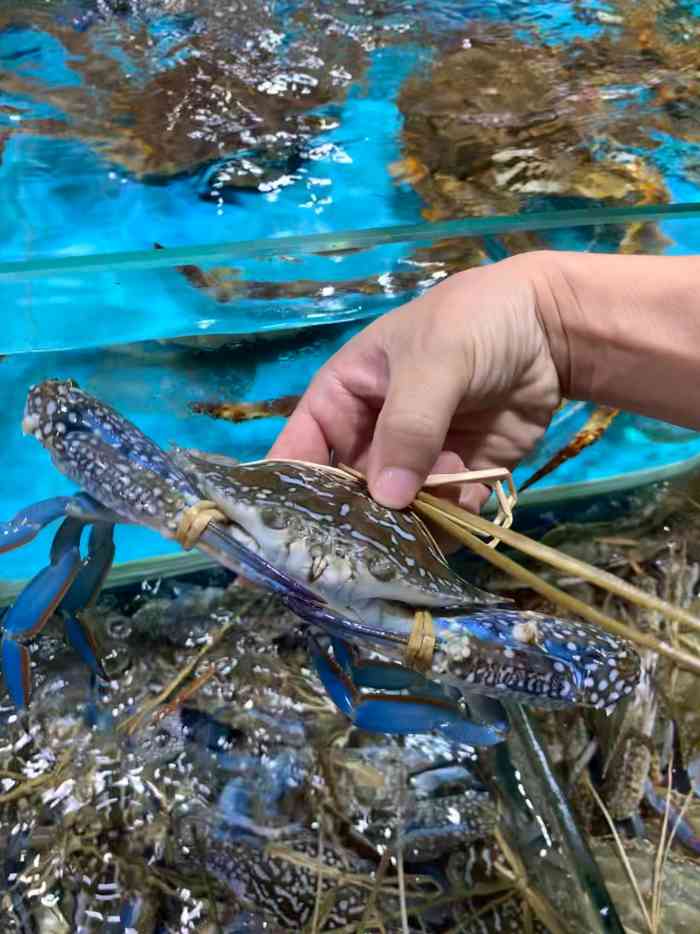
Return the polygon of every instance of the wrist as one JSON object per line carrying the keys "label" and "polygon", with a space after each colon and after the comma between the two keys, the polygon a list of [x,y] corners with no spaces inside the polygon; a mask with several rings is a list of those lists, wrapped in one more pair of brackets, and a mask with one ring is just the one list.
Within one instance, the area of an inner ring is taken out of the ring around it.
{"label": "wrist", "polygon": [[573,398],[572,350],[566,310],[572,299],[571,289],[563,272],[559,266],[560,255],[555,251],[546,251],[542,250],[517,255],[508,261],[520,264],[519,274],[525,277],[532,291],[532,308],[538,324],[543,334],[554,367],[558,377],[561,396],[565,398]]}
{"label": "wrist", "polygon": [[700,353],[700,307],[697,284],[700,279],[700,257],[652,256],[577,253],[548,251],[529,255],[537,299],[537,309],[559,377],[562,394],[569,398],[609,405],[694,428],[700,428],[700,381],[697,376]]}

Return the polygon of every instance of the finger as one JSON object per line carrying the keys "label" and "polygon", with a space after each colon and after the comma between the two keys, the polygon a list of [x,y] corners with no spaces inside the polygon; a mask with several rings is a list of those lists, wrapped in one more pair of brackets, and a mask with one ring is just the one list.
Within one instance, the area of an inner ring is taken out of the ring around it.
{"label": "finger", "polygon": [[[461,457],[452,451],[441,451],[429,474],[447,474],[460,473],[467,469]],[[432,494],[458,504],[459,500],[461,487],[456,484],[449,484],[442,486],[432,487],[426,491]]]}
{"label": "finger", "polygon": [[458,505],[464,509],[478,514],[491,495],[491,491],[490,487],[483,483],[479,483],[467,484],[463,485],[458,496]]}
{"label": "finger", "polygon": [[330,463],[331,452],[335,453],[335,459],[353,465],[366,455],[376,418],[376,411],[362,396],[348,388],[332,367],[326,365],[318,374],[302,398],[287,425],[273,446],[268,456],[302,459],[323,463]]}
{"label": "finger", "polygon": [[[490,488],[484,483],[464,483],[453,484],[437,487],[433,487],[428,491],[434,495],[448,500],[464,508],[477,513],[490,495]],[[467,466],[459,455],[451,451],[443,451],[439,456],[430,473],[435,474],[448,474],[461,473],[470,469],[475,469],[471,465]]]}
{"label": "finger", "polygon": [[440,452],[430,472],[432,474],[443,474],[458,473],[467,469],[461,457],[456,453],[450,450],[445,450]]}
{"label": "finger", "polygon": [[[490,495],[490,488],[482,483],[463,483],[430,488],[428,492],[435,496],[445,499],[477,514]],[[460,473],[468,469],[461,457],[452,451],[443,451],[439,456],[430,473],[435,474],[449,474]],[[444,553],[449,554],[458,550],[463,546],[461,542],[438,526],[423,517]]]}
{"label": "finger", "polygon": [[371,493],[381,503],[392,508],[403,508],[411,502],[441,453],[447,432],[461,395],[459,383],[450,373],[450,367],[444,367],[442,373],[422,368],[403,366],[391,377],[387,397],[378,418],[368,460],[368,480]]}
{"label": "finger", "polygon": [[301,399],[295,412],[273,446],[268,456],[292,457],[328,463],[331,451],[335,453],[335,460],[364,469],[377,414],[384,399],[388,378],[385,358],[381,352],[376,321],[360,332],[338,350],[319,370]]}
{"label": "finger", "polygon": [[315,463],[326,464],[330,462],[330,449],[322,427],[309,412],[303,398],[277,438],[267,455],[267,459],[295,459],[311,461]]}

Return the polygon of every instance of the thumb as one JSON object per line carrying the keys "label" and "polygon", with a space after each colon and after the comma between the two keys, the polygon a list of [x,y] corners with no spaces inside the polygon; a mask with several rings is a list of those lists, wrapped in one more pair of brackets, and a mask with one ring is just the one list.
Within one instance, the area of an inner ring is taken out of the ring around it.
{"label": "thumb", "polygon": [[450,424],[462,394],[462,390],[454,376],[450,377],[448,368],[443,368],[442,375],[432,368],[403,368],[391,376],[386,399],[378,417],[368,457],[367,473],[370,492],[377,501],[390,508],[403,508],[411,503],[441,453]]}

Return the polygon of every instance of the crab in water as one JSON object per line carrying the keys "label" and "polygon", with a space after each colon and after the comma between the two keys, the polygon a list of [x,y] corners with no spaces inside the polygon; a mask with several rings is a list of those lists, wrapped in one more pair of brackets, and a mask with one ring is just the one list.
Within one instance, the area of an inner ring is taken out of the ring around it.
{"label": "crab in water", "polygon": [[[30,691],[28,642],[56,610],[66,615],[69,638],[97,675],[101,674],[95,646],[77,617],[81,608],[96,598],[112,559],[111,534],[115,522],[138,523],[203,551],[221,564],[276,592],[311,629],[308,643],[322,682],[335,704],[360,728],[398,734],[438,731],[452,740],[484,746],[503,740],[508,721],[495,699],[502,697],[546,707],[581,705],[608,708],[634,689],[639,674],[639,658],[628,643],[583,624],[508,608],[501,599],[473,586],[454,573],[420,519],[411,510],[391,511],[373,501],[360,481],[339,477],[318,466],[278,460],[239,465],[227,458],[176,449],[168,455],[127,420],[68,380],[47,380],[29,390],[22,427],[48,450],[56,467],[85,491],[35,504],[0,526],[0,551],[21,546],[52,520],[64,518],[52,547],[50,565],[29,583],[5,619],[1,658],[8,688],[17,706],[27,705]],[[428,659],[418,651],[420,664],[406,665],[425,610],[431,612]],[[86,560],[80,559],[80,535],[85,524],[93,527]],[[367,650],[379,647],[386,660],[368,660]],[[486,722],[476,723],[467,718],[464,705]]]}
{"label": "crab in water", "polygon": [[[361,75],[367,64],[364,50],[341,20],[312,3],[278,16],[272,5],[255,1],[226,5],[225,16],[216,4],[194,4],[190,29],[172,20],[164,38],[162,9],[142,10],[140,17],[112,19],[80,32],[44,10],[0,12],[0,33],[19,28],[50,38],[54,52],[66,65],[52,70],[53,81],[42,80],[42,65],[30,72],[11,66],[3,69],[0,86],[13,113],[22,115],[9,126],[11,133],[58,139],[78,140],[96,149],[111,165],[141,180],[163,180],[203,171],[201,197],[226,199],[230,190],[252,189],[290,175],[308,141],[327,125],[312,110],[342,99],[351,81]],[[42,48],[35,37],[28,44]]]}
{"label": "crab in water", "polygon": [[[619,97],[634,99],[633,89],[627,87],[624,50],[613,43],[569,43],[553,46],[536,33],[512,25],[475,22],[462,32],[451,37],[449,45],[435,59],[428,71],[412,75],[403,85],[397,102],[403,117],[403,160],[390,167],[396,178],[411,185],[425,202],[424,217],[430,221],[495,214],[508,215],[544,207],[554,199],[581,199],[588,205],[622,206],[667,203],[671,197],[659,171],[638,153],[640,136],[648,141],[655,126],[643,105],[620,107]],[[631,224],[619,241],[620,252],[660,252],[668,242],[654,224]],[[539,236],[524,232],[504,236],[503,242],[511,253],[544,245]],[[464,268],[465,259],[456,253],[446,269]],[[636,138],[627,143],[631,126],[636,126]]]}

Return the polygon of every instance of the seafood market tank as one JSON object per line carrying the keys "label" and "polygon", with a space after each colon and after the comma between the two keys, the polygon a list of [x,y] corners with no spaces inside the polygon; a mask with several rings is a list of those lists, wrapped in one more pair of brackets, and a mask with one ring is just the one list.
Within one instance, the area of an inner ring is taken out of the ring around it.
{"label": "seafood market tank", "polygon": [[[0,10],[0,286],[4,304],[0,337],[2,467],[1,520],[39,499],[75,491],[21,426],[27,388],[48,377],[71,378],[127,416],[163,447],[173,442],[246,460],[263,457],[290,407],[318,368],[368,321],[427,291],[452,273],[534,249],[679,255],[700,253],[700,12],[697,4],[538,2],[275,2],[232,0],[7,0]],[[8,845],[0,904],[24,925],[28,902],[46,928],[56,922],[57,875],[45,870],[84,833],[72,871],[107,888],[83,900],[81,925],[119,882],[137,893],[119,913],[119,923],[155,931],[158,898],[182,908],[181,924],[194,924],[203,904],[188,888],[196,880],[189,862],[182,877],[152,863],[174,838],[189,855],[206,841],[208,885],[227,884],[252,864],[263,898],[287,908],[277,864],[260,855],[285,821],[295,826],[289,800],[310,801],[327,778],[315,745],[325,740],[327,709],[281,670],[270,644],[284,644],[283,622],[265,619],[250,633],[236,630],[234,658],[217,658],[218,674],[238,666],[236,686],[215,694],[216,711],[185,705],[123,752],[109,724],[135,700],[126,677],[110,712],[85,700],[86,675],[58,666],[38,690],[39,748],[25,767],[44,796],[32,816],[49,814],[50,833],[24,831],[26,812],[2,811],[0,840],[11,825],[23,828]],[[103,628],[120,664],[142,665],[133,681],[142,700],[203,634],[182,622],[231,611],[224,587],[169,589],[159,581],[202,568],[202,560],[144,530],[119,526],[113,583],[156,582],[133,617],[107,612]],[[525,491],[520,502],[547,524],[578,505],[590,518],[603,500],[614,510],[633,492],[698,468],[700,435],[622,412],[596,443]],[[337,783],[365,820],[368,841],[385,839],[380,783],[395,804],[413,767],[425,787],[464,791],[459,819],[491,827],[493,803],[462,762],[445,772],[445,749],[408,741],[400,754],[379,742],[334,749]],[[567,890],[588,856],[562,833],[566,892],[576,890],[585,931],[618,931],[594,880]],[[557,412],[539,449],[515,472],[518,484],[535,474],[589,420],[591,408],[571,402]],[[143,892],[119,860],[96,869],[89,854],[113,845],[116,798],[121,816],[143,846],[145,875],[156,881]],[[0,604],[7,604],[46,561],[50,531],[26,547],[0,556]],[[515,763],[492,762],[495,773],[546,788],[535,804],[545,814],[554,799],[523,726],[511,750]],[[301,893],[318,884],[303,862],[328,849],[361,879],[368,864],[315,834],[304,836],[290,876]],[[29,737],[3,707],[3,808],[25,800],[11,777]],[[10,883],[15,859],[44,840],[49,855],[27,884],[31,900]],[[85,770],[44,790],[39,774],[51,766],[62,779],[74,741]],[[256,931],[258,903],[229,930]],[[524,924],[519,902],[493,921]],[[248,403],[264,403],[265,419],[242,419]],[[546,892],[553,867],[533,851]],[[274,755],[252,745],[274,728]],[[219,714],[230,707],[243,715],[232,727]],[[197,825],[181,827],[183,798]],[[160,669],[144,660],[143,645],[158,653]],[[93,778],[103,797],[84,805]],[[260,755],[230,753],[240,742]],[[235,421],[211,417],[227,407]],[[487,857],[465,848],[464,861]],[[184,754],[190,764],[172,779]],[[443,771],[433,780],[426,761]]]}

